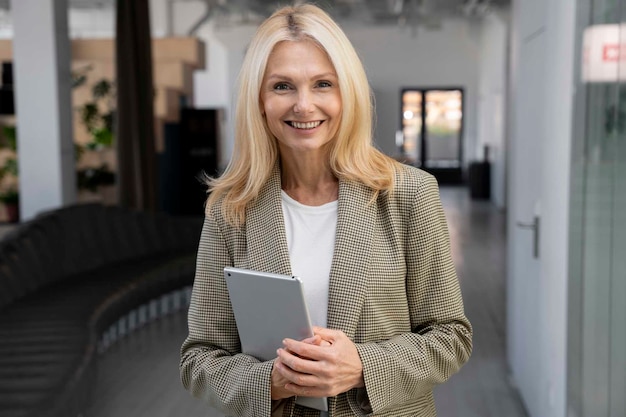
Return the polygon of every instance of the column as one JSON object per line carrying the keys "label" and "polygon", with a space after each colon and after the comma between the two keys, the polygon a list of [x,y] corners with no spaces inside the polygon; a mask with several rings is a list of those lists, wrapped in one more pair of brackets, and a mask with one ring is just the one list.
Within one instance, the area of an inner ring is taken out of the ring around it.
{"label": "column", "polygon": [[20,194],[20,216],[22,220],[28,220],[43,211],[67,205],[76,202],[76,182],[72,122],[71,87],[71,50],[68,31],[67,0],[12,0],[11,5],[14,27],[13,52],[15,89],[16,121],[18,142]]}

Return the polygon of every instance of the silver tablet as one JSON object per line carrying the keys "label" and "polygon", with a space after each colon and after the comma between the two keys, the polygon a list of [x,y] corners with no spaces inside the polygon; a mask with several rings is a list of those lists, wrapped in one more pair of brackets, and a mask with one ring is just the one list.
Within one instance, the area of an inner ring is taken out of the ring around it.
{"label": "silver tablet", "polygon": [[[302,282],[298,277],[249,270],[227,266],[224,270],[224,277],[228,288],[231,304],[233,309],[243,352],[264,361],[274,359],[278,348],[282,347],[282,340],[286,338],[301,340],[313,335],[311,323],[303,293]],[[309,407],[324,411],[328,410],[326,398],[318,398],[298,397],[296,403]]]}

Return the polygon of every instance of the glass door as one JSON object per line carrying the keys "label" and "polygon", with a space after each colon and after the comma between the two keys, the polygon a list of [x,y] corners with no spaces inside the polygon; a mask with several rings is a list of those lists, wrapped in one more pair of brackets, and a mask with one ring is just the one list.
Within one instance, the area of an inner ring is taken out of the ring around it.
{"label": "glass door", "polygon": [[421,88],[402,89],[402,104],[401,115],[402,137],[399,142],[400,152],[404,161],[421,168],[434,174],[440,182],[447,183],[462,182],[462,146],[463,124],[463,90],[458,88],[425,89]]}
{"label": "glass door", "polygon": [[626,0],[578,0],[579,12],[578,44],[581,68],[575,102],[574,133],[572,164],[570,235],[569,355],[568,360],[568,415],[582,417],[626,417],[626,24]]}

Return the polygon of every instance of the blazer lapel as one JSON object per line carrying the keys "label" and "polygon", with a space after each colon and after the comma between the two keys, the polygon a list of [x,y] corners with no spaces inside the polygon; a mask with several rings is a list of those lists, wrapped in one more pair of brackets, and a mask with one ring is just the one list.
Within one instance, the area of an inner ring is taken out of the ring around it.
{"label": "blazer lapel", "polygon": [[291,275],[291,269],[281,201],[281,182],[279,165],[276,164],[268,180],[259,194],[259,198],[246,209],[246,236],[248,256],[248,269],[281,274]]}
{"label": "blazer lapel", "polygon": [[370,189],[361,184],[341,180],[339,186],[338,217],[334,254],[331,268],[327,324],[329,328],[342,330],[348,337],[353,338],[355,333],[359,315],[362,309],[367,281],[374,226],[377,210],[377,203],[367,204],[372,200],[373,193]]}
{"label": "blazer lapel", "polygon": [[[368,204],[371,200],[373,193],[369,188],[357,183],[340,180],[339,187],[338,216],[334,253],[331,267],[327,324],[328,328],[342,330],[350,339],[354,337],[359,316],[362,309],[367,281],[374,226],[377,210],[376,203]],[[281,202],[281,187],[280,168],[277,164],[256,201],[247,208],[246,215],[246,237],[249,269],[289,275],[292,274]]]}

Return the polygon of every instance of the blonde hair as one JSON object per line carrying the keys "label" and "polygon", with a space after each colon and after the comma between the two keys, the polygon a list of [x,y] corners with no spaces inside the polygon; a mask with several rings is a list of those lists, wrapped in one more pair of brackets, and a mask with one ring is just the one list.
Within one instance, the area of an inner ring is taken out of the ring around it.
{"label": "blonde hair", "polygon": [[245,207],[255,199],[270,175],[279,157],[278,146],[262,115],[260,100],[260,92],[269,56],[279,42],[312,40],[324,50],[334,67],[337,74],[342,103],[342,116],[336,137],[330,144],[330,167],[336,177],[344,180],[361,182],[375,191],[375,197],[381,192],[390,192],[394,186],[398,163],[380,152],[372,145],[373,117],[373,101],[367,77],[361,62],[351,43],[337,24],[322,9],[310,4],[280,8],[260,25],[249,46],[238,79],[238,96],[235,115],[235,141],[233,155],[223,175],[218,178],[207,178],[209,193],[206,208],[208,212],[218,201],[222,200],[222,212],[227,221],[235,226],[245,223]]}

